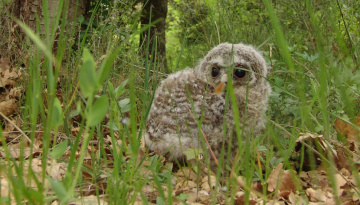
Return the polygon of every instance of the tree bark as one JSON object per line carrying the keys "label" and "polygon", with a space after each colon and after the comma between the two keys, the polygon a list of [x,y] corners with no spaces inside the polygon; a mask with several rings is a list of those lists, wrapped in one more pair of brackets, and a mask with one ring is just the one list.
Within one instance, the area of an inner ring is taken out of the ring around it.
{"label": "tree bark", "polygon": [[[149,55],[153,52],[153,56],[147,56],[153,60],[157,60],[163,65],[165,73],[169,73],[169,69],[167,68],[166,53],[165,25],[166,25],[167,6],[168,0],[144,0],[144,4],[143,13],[141,17],[141,23],[142,27],[146,26],[150,24],[156,20],[160,21],[150,27],[150,33],[146,31],[140,35],[140,46],[141,54],[145,57],[147,47],[149,49]],[[152,44],[156,41],[156,45]],[[156,50],[156,56],[155,53],[155,48]]]}
{"label": "tree bark", "polygon": [[[21,0],[19,5],[20,9],[20,14],[16,17],[21,20],[34,31],[36,31],[37,19],[38,18],[40,23],[39,34],[43,35],[46,33],[51,32],[53,25],[55,19],[58,14],[59,10],[59,0],[47,0],[48,6],[49,22],[48,26],[50,30],[45,32],[45,23],[42,0]],[[92,0],[65,0],[63,6],[59,24],[62,23],[66,23],[62,20],[64,20],[68,22],[72,22],[76,20],[78,16],[86,14],[86,4]],[[59,41],[55,40],[52,49],[53,53],[57,53],[58,42]],[[25,34],[20,30],[21,37],[24,37]],[[55,35],[55,39],[58,39],[58,31]]]}
{"label": "tree bark", "polygon": [[[0,54],[9,58],[11,61],[17,58],[19,53],[18,50],[22,48],[22,40],[25,36],[25,34],[22,30],[11,17],[18,19],[24,23],[34,31],[36,31],[37,19],[38,18],[40,23],[39,34],[45,34],[45,24],[42,5],[42,0],[13,0],[8,3],[1,3],[5,9],[0,12]],[[89,4],[91,0],[66,0],[62,11],[61,22],[64,18],[68,22],[72,22],[79,16],[87,12],[86,8]],[[51,29],[53,20],[55,19],[58,12],[59,0],[48,0],[49,26]],[[56,53],[57,41],[55,41],[53,48],[53,52]]]}
{"label": "tree bark", "polygon": [[[43,16],[42,7],[42,0],[24,0],[20,5],[20,14],[18,18],[24,21],[32,30],[36,30],[36,17],[37,15],[40,21],[41,29],[40,33],[43,34],[44,32],[44,26],[45,24]],[[61,16],[70,22],[74,21],[77,17],[85,13],[85,8],[87,0],[69,0],[68,8],[66,13]],[[53,20],[55,19],[58,12],[58,8],[59,0],[48,0],[49,20],[50,25],[48,26],[51,28]],[[64,7],[63,10],[64,12]]]}
{"label": "tree bark", "polygon": [[0,54],[2,57],[6,57],[10,59],[11,59],[13,54],[8,51],[11,50],[15,47],[20,47],[18,46],[20,43],[18,37],[17,39],[17,34],[18,34],[20,30],[18,26],[16,26],[16,24],[11,18],[11,14],[16,17],[18,17],[20,13],[20,1],[22,0],[14,0],[8,3],[0,2],[0,6],[1,5],[3,9],[0,13]]}

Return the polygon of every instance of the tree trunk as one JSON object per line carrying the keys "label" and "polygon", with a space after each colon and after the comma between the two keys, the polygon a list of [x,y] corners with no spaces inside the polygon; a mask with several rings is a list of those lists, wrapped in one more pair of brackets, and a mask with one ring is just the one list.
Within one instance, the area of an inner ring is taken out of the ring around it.
{"label": "tree trunk", "polygon": [[[12,0],[11,2],[1,4],[6,8],[4,11],[0,11],[0,53],[4,54],[4,53],[8,54],[6,56],[12,60],[18,52],[16,49],[21,49],[21,40],[25,35],[22,30],[10,17],[10,15],[23,22],[28,26],[34,31],[36,30],[36,19],[38,18],[40,22],[40,34],[45,34],[45,23],[43,15],[42,4],[42,0]],[[78,16],[86,13],[88,7],[91,0],[64,0],[69,3],[67,5],[65,2],[61,19],[65,19],[69,22],[75,21]],[[58,6],[59,0],[48,0],[49,24],[50,29],[53,21],[55,19],[58,12]],[[53,49],[56,50],[56,44]],[[67,6],[66,13],[64,11]]]}
{"label": "tree trunk", "polygon": [[[166,50],[165,27],[165,23],[167,12],[167,6],[168,0],[144,0],[144,6],[143,13],[141,17],[141,23],[142,27],[150,24],[156,20],[160,21],[150,27],[150,36],[148,36],[149,32],[147,31],[141,34],[140,39],[140,47],[142,55],[145,56],[147,47],[148,45],[149,51],[149,55],[153,53],[154,57],[155,55],[155,48],[157,52],[156,55],[156,59],[152,56],[146,56],[153,60],[158,60],[163,65],[165,72],[169,72],[167,67],[166,54]],[[152,42],[157,42],[156,47]],[[153,48],[154,52],[151,52]]]}
{"label": "tree trunk", "polygon": [[11,60],[12,60],[12,56],[17,52],[8,52],[11,50],[15,50],[12,48],[17,47],[19,47],[20,42],[17,36],[20,30],[9,14],[12,14],[12,16],[18,17],[20,13],[20,1],[22,0],[14,0],[11,2],[5,3],[7,2],[1,2],[1,0],[0,1],[0,5],[2,8],[2,10],[0,10],[0,53],[1,57],[5,57]]}
{"label": "tree trunk", "polygon": [[[42,0],[24,0],[20,5],[20,13],[19,18],[24,20],[25,24],[27,24],[32,30],[36,30],[36,16],[38,16],[40,20],[41,29],[40,33],[44,35],[44,24],[45,24],[43,16],[42,7]],[[79,16],[85,13],[86,1],[90,0],[69,0],[68,7],[66,14],[63,13],[62,17],[66,19],[69,23],[73,21]],[[50,23],[49,27],[51,28],[53,20],[55,19],[58,12],[58,8],[59,0],[48,0],[49,23]],[[64,12],[64,7],[63,10]]]}

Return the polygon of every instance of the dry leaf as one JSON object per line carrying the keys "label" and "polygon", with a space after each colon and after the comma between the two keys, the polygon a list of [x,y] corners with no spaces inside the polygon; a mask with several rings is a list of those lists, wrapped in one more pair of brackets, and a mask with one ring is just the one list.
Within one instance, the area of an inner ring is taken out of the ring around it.
{"label": "dry leaf", "polygon": [[42,164],[41,159],[35,158],[33,160],[32,158],[31,165],[32,171],[35,173],[42,173]]}
{"label": "dry leaf", "polygon": [[187,191],[184,193],[188,195],[188,197],[186,201],[187,202],[191,204],[195,203],[197,201],[198,195],[197,191],[195,190],[190,190],[192,191]]}
{"label": "dry leaf", "polygon": [[[215,189],[216,185],[216,177],[212,175],[209,176],[211,177],[206,176],[202,178],[201,183],[201,188],[207,192],[211,192],[210,191]],[[210,177],[210,182],[209,180]]]}
{"label": "dry leaf", "polygon": [[[27,159],[30,155],[31,154],[30,152],[31,150],[29,146],[25,142],[21,142],[19,143],[13,144],[9,144],[8,147],[8,151],[11,157],[13,157],[15,159],[19,159],[19,157],[24,157],[22,158]],[[33,149],[33,153],[37,151],[39,151]],[[4,156],[5,156],[5,153],[1,154]],[[6,151],[1,151],[4,152]]]}
{"label": "dry leaf", "polygon": [[296,172],[293,170],[285,170],[283,174],[282,181],[282,182],[279,187],[279,190],[282,191],[291,191],[295,192],[296,190],[296,185],[293,178],[294,177],[296,176]]}
{"label": "dry leaf", "polygon": [[12,71],[9,70],[11,69],[6,69],[8,70],[3,71],[0,76],[0,87],[4,87],[8,86],[9,87],[13,87],[15,84],[16,83],[14,79],[20,77],[21,73],[21,72],[15,69]]}
{"label": "dry leaf", "polygon": [[11,99],[6,101],[0,102],[0,111],[3,115],[8,116],[12,115],[18,107],[18,105],[15,99]]}
{"label": "dry leaf", "polygon": [[293,179],[292,175],[295,176],[296,172],[292,170],[284,170],[282,169],[283,165],[281,162],[271,173],[268,178],[267,182],[268,184],[268,191],[273,192],[276,190],[276,189],[278,185],[278,189],[277,197],[287,197],[291,192],[295,192],[296,190],[296,185]]}
{"label": "dry leaf", "polygon": [[73,205],[80,205],[85,204],[90,205],[94,204],[92,205],[107,205],[108,203],[104,200],[105,196],[100,196],[102,195],[98,196],[100,197],[92,195],[90,196],[85,196],[84,198],[84,196],[77,198],[80,199],[74,202],[69,203]]}
{"label": "dry leaf", "polygon": [[[347,141],[351,143],[352,142],[356,142],[360,141],[358,139],[360,135],[360,131],[356,128],[349,124],[339,119],[336,119],[334,123],[335,128],[337,131],[337,132],[346,137]],[[354,123],[356,125],[359,127],[360,127],[360,114],[356,119]]]}
{"label": "dry leaf", "polygon": [[9,181],[5,178],[2,177],[0,181],[0,189],[1,187],[0,192],[1,194],[0,195],[3,196],[8,196],[10,192],[10,185]]}
{"label": "dry leaf", "polygon": [[360,190],[359,189],[355,190],[353,189],[349,191],[352,193],[352,199],[354,202],[359,201],[360,201],[360,194],[357,193],[360,193]]}
{"label": "dry leaf", "polygon": [[80,127],[74,127],[76,128],[72,128],[71,131],[73,136],[77,136],[78,132],[80,131]]}
{"label": "dry leaf", "polygon": [[0,77],[0,87],[4,87],[8,86],[13,87],[15,85],[15,81],[10,79]]}
{"label": "dry leaf", "polygon": [[297,144],[298,142],[302,142],[308,139],[322,139],[323,137],[323,135],[317,135],[310,133],[301,133],[297,140],[296,139]]}
{"label": "dry leaf", "polygon": [[[245,203],[245,194],[236,194],[235,203],[233,204],[238,205],[244,205],[248,203]],[[254,205],[258,203],[254,200],[249,199],[248,204],[253,205]]]}
{"label": "dry leaf", "polygon": [[99,59],[96,60],[95,65],[98,65],[102,60],[106,58],[106,55],[102,55]]}
{"label": "dry leaf", "polygon": [[17,69],[13,69],[12,71],[9,69],[7,70],[2,73],[4,79],[15,79],[21,76],[21,71]]}
{"label": "dry leaf", "polygon": [[9,93],[9,95],[8,93],[9,97],[14,98],[20,98],[23,90],[23,87],[21,86],[13,88],[12,88]]}
{"label": "dry leaf", "polygon": [[3,57],[0,56],[0,72],[3,73],[5,71],[10,69],[10,62],[7,58]]}
{"label": "dry leaf", "polygon": [[325,193],[321,190],[319,189],[315,190],[312,188],[308,188],[307,190],[306,188],[306,193],[309,197],[310,201],[315,202],[324,202],[326,201],[326,197]]}
{"label": "dry leaf", "polygon": [[296,195],[292,192],[291,192],[288,197],[291,204],[296,205],[301,205],[306,204],[306,200],[305,200],[298,195]]}
{"label": "dry leaf", "polygon": [[246,186],[246,182],[243,176],[238,176],[237,178],[237,182],[240,188],[244,189]]}
{"label": "dry leaf", "polygon": [[267,180],[268,188],[266,189],[270,192],[274,192],[277,186],[277,182],[280,180],[279,177],[280,173],[282,170],[283,164],[281,163],[279,163],[275,169],[271,172]]}
{"label": "dry leaf", "polygon": [[[296,143],[295,149],[299,156],[300,156],[302,152],[303,151],[299,152],[304,145],[305,150],[304,152],[305,154],[303,164],[303,170],[313,170],[317,168],[322,162],[320,157],[320,153],[329,153],[333,156],[334,160],[338,160],[338,155],[332,144],[326,139],[325,139],[323,135],[319,135],[310,133],[302,133],[296,141],[297,145]],[[299,166],[298,161],[294,162],[297,166]],[[309,160],[312,158],[314,160]]]}
{"label": "dry leaf", "polygon": [[[6,132],[4,133],[9,132],[10,132],[15,130],[15,126],[11,123],[7,122],[6,124],[5,122],[5,128],[3,129],[3,133]],[[12,122],[14,122],[13,119]]]}
{"label": "dry leaf", "polygon": [[182,167],[182,168],[178,170],[178,171],[175,175],[180,177],[184,177],[190,180],[195,181],[196,181],[197,177],[197,174],[189,167]]}
{"label": "dry leaf", "polygon": [[147,184],[145,184],[141,189],[141,190],[144,194],[148,194],[154,192],[155,190],[154,186]]}
{"label": "dry leaf", "polygon": [[52,177],[52,178],[57,180],[58,181],[63,181],[61,180],[65,177],[66,171],[67,168],[65,163],[60,163],[55,160],[50,160],[52,161],[48,162],[48,165],[46,170],[48,175]]}

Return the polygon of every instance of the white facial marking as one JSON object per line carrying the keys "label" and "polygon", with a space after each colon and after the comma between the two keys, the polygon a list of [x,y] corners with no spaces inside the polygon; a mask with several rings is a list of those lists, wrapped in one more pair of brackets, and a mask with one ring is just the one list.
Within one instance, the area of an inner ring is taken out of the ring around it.
{"label": "white facial marking", "polygon": [[227,74],[224,74],[221,78],[221,82],[226,83],[228,79],[227,76]]}

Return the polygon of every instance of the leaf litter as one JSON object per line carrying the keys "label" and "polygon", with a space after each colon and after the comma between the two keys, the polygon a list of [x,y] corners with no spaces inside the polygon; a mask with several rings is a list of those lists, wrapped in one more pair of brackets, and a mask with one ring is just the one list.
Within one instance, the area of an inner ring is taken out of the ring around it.
{"label": "leaf litter", "polygon": [[[298,160],[289,160],[293,169],[280,163],[272,170],[264,182],[254,181],[249,184],[244,176],[232,176],[236,185],[236,193],[228,193],[226,186],[222,186],[223,179],[218,180],[205,166],[199,169],[194,166],[175,169],[175,164],[154,153],[148,153],[142,143],[137,159],[138,173],[139,178],[147,179],[141,189],[142,193],[151,204],[156,204],[168,199],[169,195],[165,194],[162,199],[162,194],[171,191],[171,195],[173,204],[227,204],[232,203],[237,205],[248,204],[260,204],[264,202],[272,204],[336,204],[337,200],[344,204],[360,204],[359,175],[359,129],[354,126],[360,126],[360,116],[352,123],[337,119],[333,125],[338,134],[344,137],[344,141],[326,139],[321,135],[309,133],[303,134],[297,139],[293,155],[297,155],[302,149],[312,153],[314,157],[313,161],[304,159],[301,171]],[[20,130],[22,126],[21,116],[17,111],[19,107],[18,100],[24,91],[21,85],[22,74],[19,69],[11,68],[10,63],[6,58],[0,58],[0,111],[2,118],[2,131],[5,141],[1,141],[0,152],[0,179],[0,196],[9,196],[11,203],[15,202],[12,193],[12,183],[11,179],[18,176],[16,170],[21,162],[23,171],[21,181],[29,188],[36,188],[36,183],[33,178],[28,176],[30,170],[37,181],[41,181],[42,163],[40,157],[42,153],[42,131],[40,127],[36,132],[34,142],[30,143],[29,139],[24,131]],[[89,145],[85,154],[82,175],[82,185],[77,187],[75,191],[79,196],[73,200],[70,204],[107,204],[109,200],[106,191],[108,184],[108,178],[112,176],[114,165],[113,149],[118,153],[124,151],[119,148],[123,146],[128,149],[129,143],[121,141],[119,133],[114,132],[116,140],[114,145],[109,133],[104,135],[104,142],[109,146],[104,146],[105,159],[100,159],[99,139],[96,135]],[[48,158],[45,172],[47,176],[56,181],[60,181],[64,179],[71,150],[63,144],[57,148],[51,147],[53,151],[52,157]],[[132,192],[127,194],[133,199],[133,204],[144,204],[143,199],[139,193]],[[52,144],[61,144],[67,138],[61,134],[57,136],[52,136]],[[154,178],[154,171],[168,177],[169,181],[156,182]],[[334,161],[335,173],[330,173],[326,167],[330,164],[324,156],[331,157]],[[55,196],[47,177],[43,185],[48,188],[48,197]],[[76,136],[81,129],[77,127],[71,126],[71,135]],[[191,162],[198,160],[193,152],[188,154]],[[158,170],[154,169],[154,160],[163,166]],[[124,153],[122,155],[125,162],[132,158]],[[74,157],[79,158],[80,145]],[[59,200],[53,200],[50,204],[59,204]],[[5,158],[12,158],[14,163],[10,163]],[[57,92],[58,97],[62,99],[62,92]],[[102,168],[97,170],[98,174],[94,175],[93,169]],[[104,127],[104,132],[111,132],[108,128]],[[356,171],[350,168],[356,166]],[[61,149],[60,154],[55,151]],[[6,143],[6,151],[3,143]],[[329,181],[329,175],[333,179]],[[201,149],[195,153],[200,153]]]}

